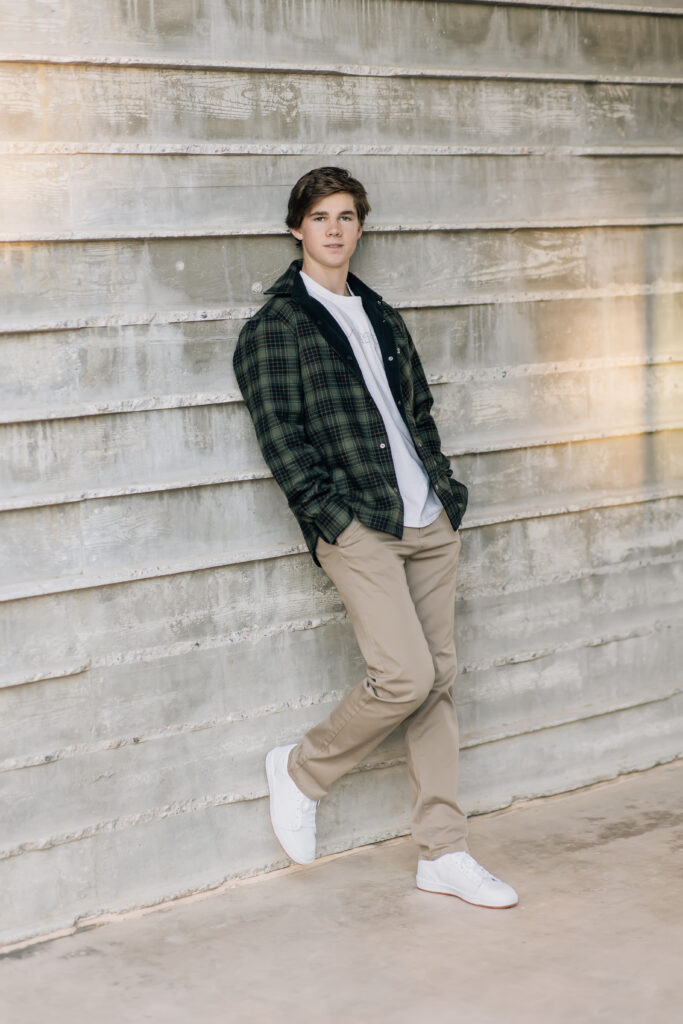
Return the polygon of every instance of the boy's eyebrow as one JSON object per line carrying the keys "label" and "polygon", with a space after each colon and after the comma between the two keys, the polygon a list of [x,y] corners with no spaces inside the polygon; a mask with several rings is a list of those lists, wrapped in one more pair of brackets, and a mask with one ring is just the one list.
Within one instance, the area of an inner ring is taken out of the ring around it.
{"label": "boy's eyebrow", "polygon": [[[329,210],[321,209],[311,211],[306,215],[310,216],[314,216],[323,214],[328,216]],[[340,211],[339,215],[343,215],[354,214],[356,213],[355,209],[351,209]]]}

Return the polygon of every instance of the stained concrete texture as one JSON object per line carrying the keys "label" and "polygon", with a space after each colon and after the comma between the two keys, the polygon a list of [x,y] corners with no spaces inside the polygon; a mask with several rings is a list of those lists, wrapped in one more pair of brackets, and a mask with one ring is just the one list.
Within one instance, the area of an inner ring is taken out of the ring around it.
{"label": "stained concrete texture", "polygon": [[264,876],[57,939],[7,953],[0,964],[0,1017],[4,1024],[140,1022],[223,1024],[380,1022],[437,1024],[461,1020],[471,1024],[587,1024],[649,1024],[680,1019],[683,937],[683,760],[563,796],[531,802],[471,820],[471,850],[487,867],[519,888],[520,906],[503,912],[475,908],[455,898],[418,892],[414,886],[415,850],[410,839],[399,839]]}

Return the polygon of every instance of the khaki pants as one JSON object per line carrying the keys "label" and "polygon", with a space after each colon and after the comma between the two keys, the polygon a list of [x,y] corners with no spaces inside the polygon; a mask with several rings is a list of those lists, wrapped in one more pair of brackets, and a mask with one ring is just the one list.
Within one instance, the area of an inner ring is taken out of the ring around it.
{"label": "khaki pants", "polygon": [[319,538],[316,550],[317,558],[343,598],[367,667],[367,675],[321,723],[310,730],[289,755],[289,772],[300,789],[314,801],[324,796],[331,784],[356,765],[399,724],[403,721],[412,800],[412,833],[423,859],[433,859],[449,852],[467,849],[467,821],[456,800],[459,740],[452,688],[457,669],[454,635],[454,612],[456,569],[461,542],[444,512],[426,528],[404,528],[402,540],[369,528],[354,519],[332,546]]}

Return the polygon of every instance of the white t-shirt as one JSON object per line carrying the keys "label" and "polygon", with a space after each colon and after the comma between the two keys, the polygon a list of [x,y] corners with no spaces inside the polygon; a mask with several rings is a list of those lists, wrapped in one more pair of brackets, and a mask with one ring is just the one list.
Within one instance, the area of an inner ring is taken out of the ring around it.
{"label": "white t-shirt", "polygon": [[408,428],[397,407],[389,386],[377,337],[364,309],[359,295],[342,296],[328,290],[304,273],[300,272],[308,293],[320,302],[336,320],[347,336],[362,373],[366,386],[382,417],[389,442],[397,481],[404,508],[404,525],[410,527],[425,527],[437,518],[443,507],[435,493],[423,464],[418,455]]}

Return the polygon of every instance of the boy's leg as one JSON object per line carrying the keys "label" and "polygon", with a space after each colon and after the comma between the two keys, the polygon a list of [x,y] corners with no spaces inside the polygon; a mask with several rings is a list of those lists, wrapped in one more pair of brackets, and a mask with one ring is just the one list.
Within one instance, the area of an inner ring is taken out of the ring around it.
{"label": "boy's leg", "polygon": [[457,717],[452,695],[457,666],[454,632],[456,573],[461,544],[460,533],[455,533],[444,511],[433,524],[421,530],[421,543],[406,564],[406,573],[409,590],[431,654],[435,670],[435,683],[425,701],[404,723],[408,767],[412,796],[412,834],[419,848],[419,858],[431,860],[448,853],[467,849],[467,820],[457,801],[459,735]]}
{"label": "boy's leg", "polygon": [[404,565],[409,546],[405,542],[371,529],[354,520],[332,546],[320,538],[316,551],[319,561],[336,586],[345,605],[367,668],[367,675],[323,721],[310,730],[289,756],[290,774],[299,788],[309,797],[317,800],[326,794],[330,785],[356,765],[399,724],[423,703],[434,682],[434,665],[407,584]]}
{"label": "boy's leg", "polygon": [[[419,846],[435,858],[446,844],[448,850],[465,849],[466,820],[455,801],[455,784],[457,780],[457,723],[450,693],[455,671],[452,630],[453,612],[438,606],[454,597],[454,578],[460,542],[450,523],[435,526],[405,530],[402,541],[353,522],[333,546],[321,540],[316,551],[321,564],[336,585],[345,604],[367,667],[367,675],[323,722],[311,729],[289,756],[290,774],[299,788],[313,800],[324,796],[330,785],[357,764],[402,721],[414,715],[406,734]],[[435,829],[446,832],[446,839],[428,840]],[[438,814],[428,809],[443,798],[445,805]],[[419,612],[434,636],[427,638]],[[416,555],[419,563],[415,570],[409,568]],[[432,546],[437,553],[430,558],[427,553]],[[432,585],[428,578],[431,571],[436,575]],[[451,624],[450,641],[447,636],[447,622]],[[426,703],[424,714],[415,714]],[[436,681],[439,688],[430,699]]]}

